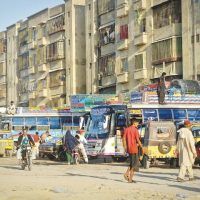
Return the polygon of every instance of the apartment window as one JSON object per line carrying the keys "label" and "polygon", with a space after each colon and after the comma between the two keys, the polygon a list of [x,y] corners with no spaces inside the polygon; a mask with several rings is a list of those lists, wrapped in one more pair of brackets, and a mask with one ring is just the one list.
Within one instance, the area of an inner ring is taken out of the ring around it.
{"label": "apartment window", "polygon": [[5,75],[4,64],[2,61],[0,64],[0,75]]}
{"label": "apartment window", "polygon": [[27,69],[29,65],[29,53],[26,53],[18,57],[18,66],[19,70]]}
{"label": "apartment window", "polygon": [[109,26],[101,29],[100,32],[100,45],[102,45],[102,46],[110,43],[114,43],[115,41],[115,24],[113,24]]}
{"label": "apartment window", "polygon": [[64,41],[59,41],[48,45],[47,48],[47,60],[49,61],[53,61],[59,59],[63,59],[64,57]]}
{"label": "apartment window", "polygon": [[100,15],[109,11],[114,10],[115,6],[115,0],[99,0],[101,1],[97,1],[98,5],[98,11],[99,15]]}
{"label": "apartment window", "polygon": [[46,78],[38,81],[37,90],[40,91],[44,89],[45,88],[47,88],[47,79]]}
{"label": "apartment window", "polygon": [[91,10],[91,4],[89,4],[88,7],[89,10]]}
{"label": "apartment window", "polygon": [[164,62],[172,62],[178,60],[180,60],[182,55],[182,38],[180,37],[175,37],[169,39],[157,42],[152,44],[152,58],[153,64],[161,64]]}
{"label": "apartment window", "polygon": [[36,54],[32,54],[29,59],[29,65],[31,66],[35,66],[36,64]]}
{"label": "apartment window", "polygon": [[141,20],[140,29],[141,34],[142,33],[146,32],[146,18],[144,18]]}
{"label": "apartment window", "polygon": [[139,54],[135,56],[135,70],[139,70],[143,69],[143,54]]}
{"label": "apartment window", "polygon": [[28,40],[28,29],[26,28],[22,30],[21,29],[18,33],[18,38],[20,48],[21,46],[25,46],[27,44]]}
{"label": "apartment window", "polygon": [[111,55],[105,56],[99,59],[99,73],[103,76],[113,75],[115,72],[115,54]]}
{"label": "apartment window", "polygon": [[51,72],[50,75],[50,87],[53,87],[60,86],[63,80],[62,78],[65,74],[65,71],[54,71],[56,72]]}
{"label": "apartment window", "polygon": [[40,64],[46,63],[46,47],[44,46],[42,47],[37,48],[37,65],[42,65]]}
{"label": "apartment window", "polygon": [[70,16],[70,12],[68,12],[68,19]]}
{"label": "apartment window", "polygon": [[181,23],[181,0],[172,0],[157,6],[153,8],[153,14],[154,28],[157,29],[162,27],[167,26],[173,23]]}
{"label": "apartment window", "polygon": [[128,25],[126,24],[121,26],[120,27],[120,40],[123,40],[128,38]]}
{"label": "apartment window", "polygon": [[128,58],[122,58],[121,60],[121,64],[120,73],[128,72]]}
{"label": "apartment window", "polygon": [[0,39],[0,54],[7,52],[6,51],[6,39]]}
{"label": "apartment window", "polygon": [[196,37],[196,42],[198,43],[200,40],[200,34],[197,34]]}
{"label": "apartment window", "polygon": [[55,33],[56,32],[64,30],[64,15],[61,15],[48,21],[48,33],[51,34]]}

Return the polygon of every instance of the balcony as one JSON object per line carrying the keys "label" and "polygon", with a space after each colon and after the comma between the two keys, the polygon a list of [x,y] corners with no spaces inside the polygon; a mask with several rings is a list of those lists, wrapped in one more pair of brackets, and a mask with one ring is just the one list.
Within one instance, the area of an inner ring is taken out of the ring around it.
{"label": "balcony", "polygon": [[41,97],[47,97],[48,95],[48,90],[46,89],[42,89],[44,90],[39,91],[38,96]]}
{"label": "balcony", "polygon": [[35,49],[36,47],[36,42],[34,41],[30,42],[28,45],[28,49]]}
{"label": "balcony", "polygon": [[0,56],[0,62],[2,62],[6,60],[6,54],[5,53],[1,53]]}
{"label": "balcony", "polygon": [[0,76],[0,84],[6,84],[6,76]]}
{"label": "balcony", "polygon": [[45,72],[47,69],[47,65],[46,64],[42,64],[38,66],[38,71],[41,72]]}
{"label": "balcony", "polygon": [[140,69],[142,70],[138,70],[134,72],[134,79],[138,80],[139,79],[146,79],[147,77],[148,70],[146,69]]}
{"label": "balcony", "polygon": [[134,39],[134,45],[138,46],[141,45],[147,44],[147,34],[146,33],[142,33],[140,34],[135,36]]}
{"label": "balcony", "polygon": [[115,52],[115,44],[113,43],[108,43],[108,44],[101,46],[101,56],[104,56],[112,53]]}
{"label": "balcony", "polygon": [[124,16],[128,15],[128,9],[129,9],[128,5],[124,4],[125,5],[117,9],[116,16],[120,18],[120,17],[124,17]]}
{"label": "balcony", "polygon": [[117,43],[117,50],[121,51],[122,50],[128,49],[128,39],[125,39]]}
{"label": "balcony", "polygon": [[128,81],[128,72],[123,72],[125,73],[117,74],[117,82],[120,83],[127,83]]}
{"label": "balcony", "polygon": [[38,39],[37,43],[39,47],[40,46],[45,46],[47,43],[47,41],[45,37],[41,37],[43,38]]}
{"label": "balcony", "polygon": [[128,0],[117,0],[117,8],[123,6],[123,5],[128,3]]}
{"label": "balcony", "polygon": [[140,0],[136,2],[135,2],[134,6],[134,10],[145,10],[147,7],[147,5],[146,1],[148,0]]}
{"label": "balcony", "polygon": [[102,84],[102,87],[110,86],[111,85],[116,84],[116,79],[115,75],[110,75],[102,77],[102,82],[101,80]]}
{"label": "balcony", "polygon": [[63,83],[62,85],[54,87],[52,87],[50,88],[50,92],[51,96],[61,95],[65,93]]}
{"label": "balcony", "polygon": [[29,99],[35,99],[36,97],[36,92],[33,92],[29,93]]}
{"label": "balcony", "polygon": [[151,7],[153,7],[163,3],[169,0],[151,0]]}
{"label": "balcony", "polygon": [[30,68],[29,66],[28,71],[29,76],[30,74],[34,74],[35,72],[35,67],[33,66],[31,67]]}
{"label": "balcony", "polygon": [[159,28],[160,29],[154,29],[153,32],[153,41],[163,40],[165,38],[169,38],[175,36],[181,36],[182,32],[182,24],[180,23],[173,23],[173,24]]}

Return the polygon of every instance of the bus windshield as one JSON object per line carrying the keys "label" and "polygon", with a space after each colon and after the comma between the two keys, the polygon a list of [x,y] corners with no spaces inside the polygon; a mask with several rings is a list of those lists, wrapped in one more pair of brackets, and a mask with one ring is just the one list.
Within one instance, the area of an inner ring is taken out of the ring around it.
{"label": "bus windshield", "polygon": [[88,138],[86,139],[103,139],[107,137],[109,132],[110,132],[111,114],[112,113],[97,112],[95,114],[91,113],[90,119],[89,119],[87,128],[87,132],[88,132],[86,137]]}

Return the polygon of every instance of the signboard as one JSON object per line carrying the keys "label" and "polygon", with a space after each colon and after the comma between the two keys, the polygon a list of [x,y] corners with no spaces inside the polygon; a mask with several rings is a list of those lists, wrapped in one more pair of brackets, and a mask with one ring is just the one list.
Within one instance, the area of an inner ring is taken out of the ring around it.
{"label": "signboard", "polygon": [[143,93],[141,92],[132,92],[131,95],[130,99],[131,103],[141,103],[143,100]]}
{"label": "signboard", "polygon": [[70,98],[71,110],[75,112],[75,111],[77,112],[86,111],[90,111],[91,108],[98,105],[103,105],[114,104],[119,103],[118,97],[116,95],[108,94],[99,94],[97,95],[72,95]]}

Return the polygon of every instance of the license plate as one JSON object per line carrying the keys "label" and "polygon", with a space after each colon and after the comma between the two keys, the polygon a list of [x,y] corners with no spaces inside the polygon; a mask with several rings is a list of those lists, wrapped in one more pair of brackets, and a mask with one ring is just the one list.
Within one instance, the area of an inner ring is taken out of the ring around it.
{"label": "license plate", "polygon": [[31,150],[31,147],[27,147],[27,150]]}

